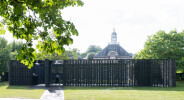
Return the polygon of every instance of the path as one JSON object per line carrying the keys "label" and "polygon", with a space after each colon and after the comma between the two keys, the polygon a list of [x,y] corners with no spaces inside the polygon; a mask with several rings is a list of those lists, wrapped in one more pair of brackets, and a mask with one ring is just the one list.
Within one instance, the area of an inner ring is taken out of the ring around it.
{"label": "path", "polygon": [[57,86],[45,87],[46,86],[42,84],[40,85],[32,86],[29,88],[38,89],[45,89],[45,91],[41,97],[40,99],[26,99],[12,98],[0,98],[0,100],[64,100],[64,91],[62,87],[61,86]]}
{"label": "path", "polygon": [[64,100],[64,92],[62,88],[63,87],[50,87],[46,90],[45,91],[43,95],[42,95],[40,99],[43,100]]}

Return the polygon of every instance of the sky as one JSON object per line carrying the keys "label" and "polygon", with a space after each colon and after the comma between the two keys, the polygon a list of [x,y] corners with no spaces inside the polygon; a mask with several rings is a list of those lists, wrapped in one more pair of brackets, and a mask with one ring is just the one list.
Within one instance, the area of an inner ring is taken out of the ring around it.
{"label": "sky", "polygon": [[[81,0],[85,3],[83,7],[69,7],[65,8],[62,12],[62,16],[65,20],[69,20],[73,22],[79,32],[79,36],[73,36],[74,43],[70,46],[66,48],[76,48],[80,50],[80,52],[85,52],[90,45],[96,45],[102,48],[106,47],[111,40],[111,35],[114,27],[117,34],[117,38],[120,45],[126,50],[130,53],[136,53],[143,49],[145,41],[146,41],[148,36],[152,35],[161,30],[168,32],[175,29],[180,33],[184,28],[184,0]],[[7,39],[12,40],[9,35],[5,35]]]}

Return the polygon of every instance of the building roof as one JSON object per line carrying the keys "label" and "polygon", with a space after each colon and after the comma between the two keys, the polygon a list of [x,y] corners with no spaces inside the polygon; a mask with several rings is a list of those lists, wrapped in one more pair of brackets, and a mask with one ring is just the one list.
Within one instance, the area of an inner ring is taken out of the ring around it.
{"label": "building roof", "polygon": [[119,55],[116,57],[123,58],[121,57],[126,58],[130,58],[132,55],[128,53],[125,49],[118,44],[107,44],[109,45],[104,48],[104,49],[94,56],[94,58],[101,58],[105,57],[105,58],[110,56],[108,54],[113,51],[117,53]]}

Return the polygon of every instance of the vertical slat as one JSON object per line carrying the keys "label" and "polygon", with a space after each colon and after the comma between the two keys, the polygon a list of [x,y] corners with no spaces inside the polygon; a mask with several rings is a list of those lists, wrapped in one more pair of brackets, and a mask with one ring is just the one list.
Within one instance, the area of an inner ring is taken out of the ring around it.
{"label": "vertical slat", "polygon": [[49,85],[49,60],[47,59],[45,59],[45,72],[46,70],[45,75],[45,86],[48,87]]}
{"label": "vertical slat", "polygon": [[72,64],[71,60],[69,60],[68,71],[68,85],[69,87],[71,83],[70,79],[71,73],[70,75],[71,71],[71,68],[70,68]]}
{"label": "vertical slat", "polygon": [[111,86],[113,86],[113,60],[111,60]]}
{"label": "vertical slat", "polygon": [[118,86],[120,86],[120,63],[118,59],[118,63],[117,66],[118,64],[117,69],[117,74],[118,82]]}
{"label": "vertical slat", "polygon": [[165,67],[166,73],[165,71],[166,75],[165,77],[166,79],[166,83],[165,83],[167,88],[168,84],[168,83],[167,80],[168,82],[167,74],[168,76],[168,72],[167,69],[168,71],[167,67],[168,65],[167,64],[167,60],[165,60]]}
{"label": "vertical slat", "polygon": [[91,80],[92,82],[91,78],[92,74],[91,65],[92,60],[90,60],[89,63],[89,73],[90,73],[88,78],[89,80],[89,85],[90,87],[92,83]]}
{"label": "vertical slat", "polygon": [[80,84],[80,80],[79,82],[80,76],[80,61],[82,60],[78,60],[76,69],[77,71],[77,76],[76,78],[77,86],[81,85]]}
{"label": "vertical slat", "polygon": [[81,86],[81,67],[82,63],[81,65],[82,60],[79,61],[79,67],[78,65],[79,71],[79,86]]}
{"label": "vertical slat", "polygon": [[91,60],[91,86],[93,86],[93,82],[94,76],[93,78],[94,73],[93,70],[93,64],[94,60]]}
{"label": "vertical slat", "polygon": [[164,73],[163,68],[163,60],[160,60],[161,68],[161,82],[162,82],[161,86],[163,87],[164,86],[164,82],[163,73]]}
{"label": "vertical slat", "polygon": [[63,77],[62,75],[63,82],[63,86],[65,86],[65,74],[66,70],[65,72],[66,61],[64,59],[63,62],[63,75],[62,73]]}
{"label": "vertical slat", "polygon": [[153,71],[153,75],[152,73],[153,77],[153,86],[155,86],[155,62],[156,61],[152,60],[152,63],[153,67],[152,65]]}
{"label": "vertical slat", "polygon": [[109,63],[110,65],[109,60],[107,60],[107,65],[106,63],[107,69],[107,86],[109,86],[109,67],[110,69],[109,65]]}
{"label": "vertical slat", "polygon": [[[8,68],[9,67],[9,76],[8,76],[9,85],[12,85],[12,77],[11,77],[12,76],[12,66],[11,65],[12,64],[12,61],[10,59]],[[1,77],[1,76],[0,76]],[[2,79],[2,78],[1,78]]]}
{"label": "vertical slat", "polygon": [[108,80],[108,86],[111,86],[111,60],[107,60],[109,61],[108,68],[109,76],[108,74],[108,78],[109,82]]}
{"label": "vertical slat", "polygon": [[133,86],[133,72],[132,74],[133,68],[133,60],[131,58],[130,62],[131,60],[131,66],[130,73],[131,77],[130,78],[131,82],[131,86]]}
{"label": "vertical slat", "polygon": [[173,86],[176,87],[176,60],[174,60],[176,59],[172,60],[173,72]]}
{"label": "vertical slat", "polygon": [[169,66],[170,70],[169,77],[169,87],[172,87],[172,80],[173,82],[172,77],[172,72],[173,74],[172,69],[172,61],[173,60],[169,59]]}
{"label": "vertical slat", "polygon": [[120,86],[122,86],[122,60],[118,60],[121,62],[119,62],[120,66],[119,65],[120,69],[120,71],[119,69],[120,73]]}
{"label": "vertical slat", "polygon": [[123,63],[122,62],[123,66],[122,64],[123,69],[123,86],[124,88],[125,80],[125,60],[122,61]]}
{"label": "vertical slat", "polygon": [[159,73],[159,67],[158,60],[156,60],[156,69],[157,73],[156,71],[157,75],[156,73],[157,79],[157,84],[156,84],[158,87],[159,83],[159,75],[160,71]]}
{"label": "vertical slat", "polygon": [[87,71],[88,63],[86,59],[85,66],[85,86],[87,86],[87,82],[88,82],[87,80],[88,76],[87,75]]}
{"label": "vertical slat", "polygon": [[134,76],[135,64],[135,60],[131,60],[133,61],[132,64],[132,81],[134,87],[135,85],[135,80]]}
{"label": "vertical slat", "polygon": [[130,62],[128,58],[127,63],[127,72],[128,70],[127,74],[127,78],[128,86],[130,86],[130,80],[129,82],[130,75],[129,77],[130,69]]}
{"label": "vertical slat", "polygon": [[99,60],[97,60],[97,86],[99,86],[99,62],[98,64]]}
{"label": "vertical slat", "polygon": [[168,60],[167,61],[167,68],[166,66],[167,70],[167,88],[169,85],[169,71]]}
{"label": "vertical slat", "polygon": [[112,68],[112,86],[114,86],[114,63],[112,59],[112,66],[111,64]]}
{"label": "vertical slat", "polygon": [[98,60],[98,67],[97,65],[98,69],[98,86],[100,86],[100,60]]}
{"label": "vertical slat", "polygon": [[142,78],[143,76],[143,84],[141,85],[145,86],[145,76],[146,78],[145,71],[145,61],[147,60],[142,60],[142,64],[143,68],[142,66],[143,73]]}
{"label": "vertical slat", "polygon": [[105,79],[104,75],[105,71],[104,73],[105,69],[105,63],[104,65],[105,61],[106,60],[102,60],[102,66],[101,64],[102,70],[101,68],[102,76],[101,84],[103,84],[100,86],[104,86],[104,77]]}
{"label": "vertical slat", "polygon": [[163,60],[163,87],[165,87],[165,60]]}

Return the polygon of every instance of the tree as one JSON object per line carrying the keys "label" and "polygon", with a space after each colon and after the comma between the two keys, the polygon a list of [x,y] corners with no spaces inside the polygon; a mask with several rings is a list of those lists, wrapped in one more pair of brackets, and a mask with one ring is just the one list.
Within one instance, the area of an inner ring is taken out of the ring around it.
{"label": "tree", "polygon": [[[96,53],[99,53],[102,50],[102,48],[98,46],[95,45],[90,45],[86,51],[86,52],[80,54],[82,58],[84,58],[87,57],[88,58],[89,54],[91,57],[90,58],[92,57],[93,58],[93,57]],[[93,56],[92,55],[93,55]]]}
{"label": "tree", "polygon": [[137,58],[137,53],[133,54],[132,58],[135,59]]}
{"label": "tree", "polygon": [[87,58],[89,60],[94,58],[92,57],[94,57],[96,53],[92,52],[90,53],[88,53]]}
{"label": "tree", "polygon": [[73,48],[74,49],[66,50],[65,51],[65,52],[59,55],[60,54],[54,53],[51,55],[47,54],[44,52],[40,52],[36,54],[37,56],[36,60],[42,60],[46,59],[55,60],[59,60],[74,59],[78,59],[79,54],[80,54],[78,50],[79,49]]}
{"label": "tree", "polygon": [[33,43],[34,40],[38,40],[38,43],[37,48],[42,51],[44,51],[48,54],[56,53],[60,54],[65,51],[64,46],[64,45],[68,45],[73,43],[73,41],[71,37],[73,35],[78,35],[78,32],[72,22],[63,20],[61,14],[61,10],[69,6],[82,6],[83,2],[80,0],[27,0],[0,0],[0,15],[3,19],[0,23],[0,34],[4,34],[5,32],[5,27],[7,28],[10,33],[12,33],[14,38],[19,39],[25,40],[26,43],[22,45],[24,46],[19,50],[20,54],[18,56],[18,60],[22,60],[20,61],[29,67],[27,68],[31,68],[36,57],[36,50],[32,47]]}
{"label": "tree", "polygon": [[11,51],[9,55],[10,59],[11,60],[16,60],[17,58],[18,52],[16,51],[12,52]]}
{"label": "tree", "polygon": [[5,38],[0,37],[0,73],[5,72],[9,71],[8,70],[8,64],[9,58],[10,60],[9,54],[11,51],[11,49],[7,42],[7,40],[5,40]]}
{"label": "tree", "polygon": [[23,46],[23,42],[14,41],[9,44],[11,48],[10,59],[12,60],[16,60],[17,58],[18,53],[19,55],[19,51]]}
{"label": "tree", "polygon": [[19,42],[14,40],[14,41],[10,43],[11,48],[12,48],[11,52],[13,52],[17,51],[18,52],[23,46],[23,42]]}
{"label": "tree", "polygon": [[87,50],[86,53],[93,53],[91,52],[97,53],[101,51],[103,49],[101,47],[93,45],[90,45]]}
{"label": "tree", "polygon": [[82,58],[85,58],[87,55],[87,53],[85,52],[80,54]]}
{"label": "tree", "polygon": [[184,31],[183,31],[179,33],[175,30],[173,31],[168,32],[170,33],[165,33],[164,31],[160,31],[156,34],[148,37],[147,41],[145,42],[144,49],[143,49],[138,53],[137,58],[138,59],[176,59],[176,62],[177,70],[181,70],[184,69]]}

